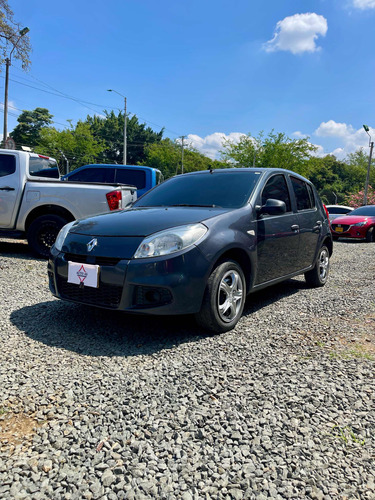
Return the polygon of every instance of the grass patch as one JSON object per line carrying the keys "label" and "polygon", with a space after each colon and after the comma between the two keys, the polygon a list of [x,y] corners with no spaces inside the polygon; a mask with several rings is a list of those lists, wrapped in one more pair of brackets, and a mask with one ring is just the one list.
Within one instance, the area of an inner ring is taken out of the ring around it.
{"label": "grass patch", "polygon": [[343,349],[338,351],[331,352],[329,357],[333,359],[363,359],[371,361],[375,361],[375,356],[371,350],[369,350],[367,346],[363,344],[355,344],[351,347],[345,346],[347,347]]}
{"label": "grass patch", "polygon": [[365,439],[363,439],[357,436],[355,432],[350,426],[340,427],[336,425],[331,429],[331,434],[336,438],[341,440],[347,445],[353,444],[354,443],[359,444],[363,447],[365,443]]}

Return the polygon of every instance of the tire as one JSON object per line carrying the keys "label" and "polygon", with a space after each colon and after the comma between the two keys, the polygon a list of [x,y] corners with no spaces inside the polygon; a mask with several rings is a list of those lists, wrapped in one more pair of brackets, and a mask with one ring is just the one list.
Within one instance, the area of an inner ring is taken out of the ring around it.
{"label": "tire", "polygon": [[242,314],[246,298],[246,281],[241,267],[235,261],[226,261],[214,269],[208,280],[200,312],[195,315],[197,323],[205,329],[215,333],[222,333],[233,329],[239,320]]}
{"label": "tire", "polygon": [[375,242],[375,236],[374,227],[373,227],[369,229],[366,234],[366,242]]}
{"label": "tire", "polygon": [[49,215],[44,215],[37,218],[31,223],[27,232],[27,238],[29,246],[35,255],[47,259],[50,253],[50,249],[55,241],[60,230],[68,221],[60,216],[51,214]]}
{"label": "tire", "polygon": [[333,242],[334,241],[338,241],[339,237],[335,235],[332,235]]}
{"label": "tire", "polygon": [[305,273],[305,279],[307,284],[311,287],[320,287],[324,286],[327,281],[329,273],[329,250],[324,244],[320,249],[318,255],[315,265],[313,269]]}

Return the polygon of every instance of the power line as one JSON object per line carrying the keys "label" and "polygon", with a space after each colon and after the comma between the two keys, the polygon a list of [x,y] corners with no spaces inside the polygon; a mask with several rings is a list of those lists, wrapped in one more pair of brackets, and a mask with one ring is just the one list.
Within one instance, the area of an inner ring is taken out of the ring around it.
{"label": "power line", "polygon": [[[73,96],[66,94],[37,78],[34,75],[30,74],[31,77],[43,85],[55,91],[53,92],[37,87],[11,79],[13,82],[32,88],[36,90],[67,99],[71,100],[80,104],[97,113],[98,111],[86,105],[88,104],[101,108],[101,110],[108,108],[111,109],[116,109],[121,112],[123,110],[116,107],[99,104],[88,101],[83,100]],[[140,116],[136,115],[139,119],[144,121],[144,122],[161,128],[177,136],[181,136],[181,134],[154,122],[152,122]],[[22,76],[17,77],[26,81],[30,81]],[[18,71],[22,71],[20,69],[15,66]],[[129,115],[135,113],[126,113]]]}

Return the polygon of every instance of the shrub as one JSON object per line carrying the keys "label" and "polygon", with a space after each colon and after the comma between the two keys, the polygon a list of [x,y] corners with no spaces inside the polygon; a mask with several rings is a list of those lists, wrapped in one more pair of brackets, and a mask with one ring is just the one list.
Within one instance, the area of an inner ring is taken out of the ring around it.
{"label": "shrub", "polygon": [[[357,193],[352,193],[346,196],[345,201],[346,204],[354,208],[357,208],[363,205],[364,195],[364,190],[362,190]],[[368,187],[367,200],[367,204],[371,205],[375,205],[375,189],[374,189],[370,186]]]}

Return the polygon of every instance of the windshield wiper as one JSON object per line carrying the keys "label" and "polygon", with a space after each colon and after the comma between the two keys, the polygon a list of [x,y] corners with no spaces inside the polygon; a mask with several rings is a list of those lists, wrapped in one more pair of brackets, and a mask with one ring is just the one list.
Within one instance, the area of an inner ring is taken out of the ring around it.
{"label": "windshield wiper", "polygon": [[218,205],[212,204],[213,205],[197,204],[174,204],[169,206],[178,207],[195,207],[212,208],[222,208]]}

